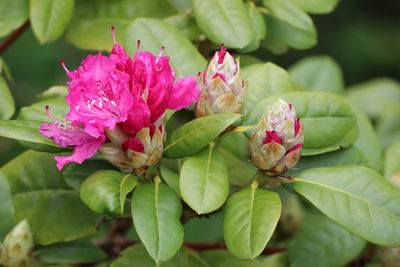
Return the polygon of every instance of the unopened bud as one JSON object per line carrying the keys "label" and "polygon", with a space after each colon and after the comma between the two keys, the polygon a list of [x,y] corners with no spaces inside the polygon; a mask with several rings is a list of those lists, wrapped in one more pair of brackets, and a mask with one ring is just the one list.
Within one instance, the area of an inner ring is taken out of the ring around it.
{"label": "unopened bud", "polygon": [[1,264],[7,267],[21,267],[26,266],[31,258],[31,254],[33,246],[33,237],[28,223],[26,220],[22,220],[10,233],[8,233],[1,248],[0,254]]}
{"label": "unopened bud", "polygon": [[400,266],[400,247],[381,247],[380,250],[379,256],[380,256],[382,264],[382,266],[387,267],[393,267]]}
{"label": "unopened bud", "polygon": [[222,44],[220,51],[216,52],[214,56],[204,72],[201,76],[200,83],[201,94],[195,108],[196,117],[200,117],[222,113],[238,113],[241,111],[244,93],[247,83],[242,81],[239,63],[226,49]]}
{"label": "unopened bud", "polygon": [[278,99],[275,103],[271,105],[261,119],[250,139],[251,161],[259,168],[266,171],[269,176],[277,176],[294,167],[297,163],[301,156],[301,148],[303,145],[304,135],[303,126],[296,117],[295,111],[292,105],[287,103],[282,99]]}

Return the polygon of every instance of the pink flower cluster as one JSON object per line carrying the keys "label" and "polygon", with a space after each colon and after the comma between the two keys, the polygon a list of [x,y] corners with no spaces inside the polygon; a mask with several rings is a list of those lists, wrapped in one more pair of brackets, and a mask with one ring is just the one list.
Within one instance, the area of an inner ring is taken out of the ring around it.
{"label": "pink flower cluster", "polygon": [[65,99],[70,107],[70,112],[66,115],[66,119],[70,124],[57,121],[49,114],[54,123],[50,124],[46,123],[41,126],[40,133],[44,136],[50,138],[61,147],[74,146],[74,151],[72,155],[55,157],[58,169],[62,169],[64,165],[70,162],[80,163],[96,154],[97,150],[105,143],[109,141],[105,130],[112,130],[118,125],[129,137],[121,147],[125,150],[144,152],[144,144],[134,136],[143,128],[150,128],[150,135],[158,128],[163,127],[162,120],[166,109],[172,109],[177,110],[190,105],[197,100],[199,93],[195,77],[187,77],[176,80],[176,73],[170,65],[168,56],[162,56],[164,47],[158,57],[147,51],[139,52],[139,42],[138,51],[132,59],[116,41],[113,28],[114,47],[110,55],[106,57],[100,53],[96,55],[90,55],[83,60],[81,65],[77,70],[69,71],[62,62],[64,68],[71,81],[67,83],[69,92]]}

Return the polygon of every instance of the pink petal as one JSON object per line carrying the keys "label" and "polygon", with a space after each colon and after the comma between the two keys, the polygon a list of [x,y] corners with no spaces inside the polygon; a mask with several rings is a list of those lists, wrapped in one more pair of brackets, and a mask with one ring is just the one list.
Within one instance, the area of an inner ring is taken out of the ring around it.
{"label": "pink petal", "polygon": [[129,138],[123,145],[123,150],[131,150],[139,152],[144,153],[144,146],[142,142],[137,138]]}
{"label": "pink petal", "polygon": [[199,98],[200,90],[197,85],[195,77],[185,77],[179,79],[176,84],[173,88],[169,97],[168,102],[167,108],[170,109],[178,110],[182,108],[190,106],[193,103]]}
{"label": "pink petal", "polygon": [[296,145],[287,151],[285,155],[286,155],[296,150],[301,148],[304,144],[298,144]]}
{"label": "pink petal", "polygon": [[266,131],[266,137],[264,141],[264,144],[271,143],[271,142],[275,142],[282,145],[283,143],[283,141],[279,137],[276,131]]}
{"label": "pink petal", "polygon": [[136,97],[135,101],[128,115],[128,116],[127,120],[123,123],[123,130],[128,133],[134,136],[135,136],[137,132],[141,130],[142,128],[147,127],[150,123],[150,116],[151,116],[149,108],[146,102],[140,97]]}

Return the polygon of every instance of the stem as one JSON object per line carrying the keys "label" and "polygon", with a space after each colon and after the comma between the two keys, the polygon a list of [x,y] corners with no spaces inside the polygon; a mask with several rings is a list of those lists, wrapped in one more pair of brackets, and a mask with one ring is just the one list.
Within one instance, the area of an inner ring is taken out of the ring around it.
{"label": "stem", "polygon": [[0,54],[1,54],[24,32],[28,27],[30,23],[30,21],[28,20],[24,22],[24,24],[17,29],[3,41],[0,45]]}

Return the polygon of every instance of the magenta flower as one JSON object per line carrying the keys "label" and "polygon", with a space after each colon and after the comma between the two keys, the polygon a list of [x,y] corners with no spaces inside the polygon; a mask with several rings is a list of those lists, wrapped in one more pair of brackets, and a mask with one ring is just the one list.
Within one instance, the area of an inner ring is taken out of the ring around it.
{"label": "magenta flower", "polygon": [[[69,162],[81,163],[95,154],[98,150],[105,151],[103,155],[113,163],[124,159],[123,163],[114,165],[129,168],[140,168],[139,163],[135,162],[140,157],[140,161],[147,166],[158,161],[161,156],[165,133],[163,123],[163,119],[166,109],[178,110],[188,106],[198,99],[199,93],[195,77],[187,77],[176,80],[175,72],[170,65],[168,56],[162,56],[164,47],[158,57],[147,51],[137,52],[133,60],[126,52],[121,45],[117,45],[113,29],[114,46],[110,56],[96,55],[90,55],[82,61],[82,65],[76,70],[70,71],[61,63],[71,80],[67,83],[69,92],[65,101],[71,106],[66,118],[71,124],[64,123],[57,121],[49,115],[55,123],[51,124],[46,123],[41,126],[40,133],[46,137],[50,138],[62,147],[75,146],[74,154],[66,157],[59,156],[55,158],[59,169]],[[134,155],[137,152],[145,155]],[[147,157],[152,160],[143,160]],[[151,150],[157,149],[157,153]]]}

